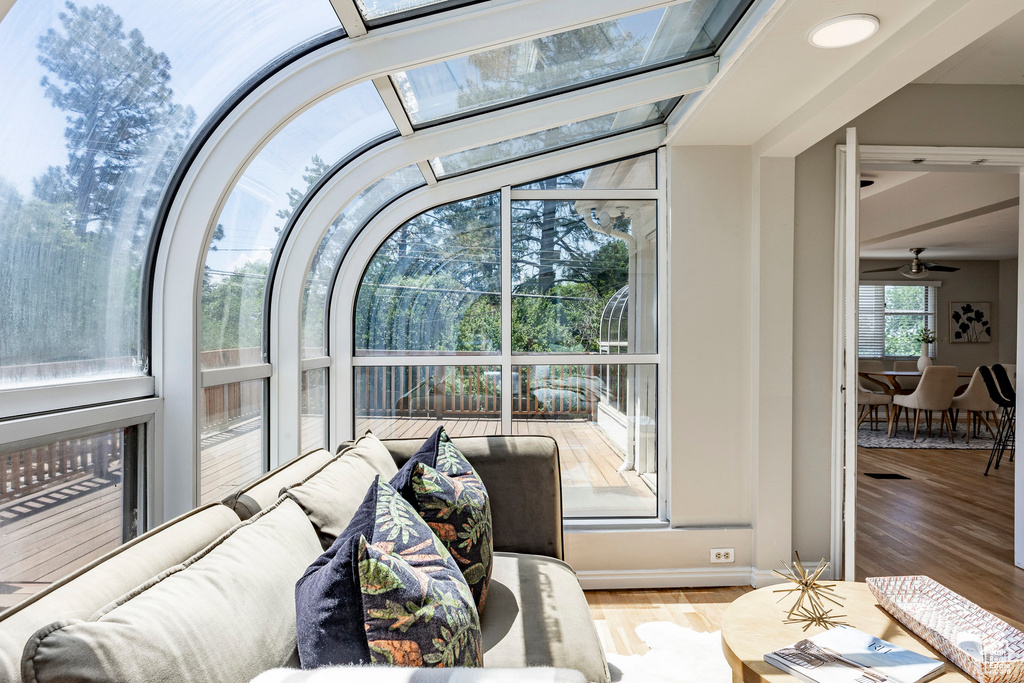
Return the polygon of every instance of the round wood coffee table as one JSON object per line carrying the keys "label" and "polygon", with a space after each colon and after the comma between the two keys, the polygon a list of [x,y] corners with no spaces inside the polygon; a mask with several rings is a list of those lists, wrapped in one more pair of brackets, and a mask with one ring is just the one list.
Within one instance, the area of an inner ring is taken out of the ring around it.
{"label": "round wood coffee table", "polygon": [[[775,585],[755,590],[735,600],[726,610],[723,616],[721,634],[724,654],[732,669],[734,683],[791,683],[797,679],[762,660],[765,653],[790,645],[802,639],[822,632],[822,627],[811,626],[805,633],[802,625],[782,623],[795,597],[788,597],[776,604],[781,595],[774,591],[786,585]],[[945,662],[945,672],[933,680],[946,683],[975,681],[893,618],[878,605],[866,583],[828,582],[836,584],[836,593],[844,597],[843,604],[835,613],[847,615],[842,621],[850,626],[903,647],[935,658]],[[1012,620],[1005,619],[1012,625],[1023,630],[1022,625]]]}

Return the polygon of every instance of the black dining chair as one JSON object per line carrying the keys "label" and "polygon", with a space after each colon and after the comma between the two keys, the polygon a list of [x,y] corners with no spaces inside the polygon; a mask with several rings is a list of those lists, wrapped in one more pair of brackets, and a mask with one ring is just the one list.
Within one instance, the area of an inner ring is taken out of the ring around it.
{"label": "black dining chair", "polygon": [[979,370],[990,397],[1002,410],[998,429],[985,472],[986,477],[994,463],[995,469],[999,469],[1001,459],[1007,447],[1011,447],[1011,462],[1013,457],[1015,422],[1015,392],[1004,368],[998,364],[991,367],[981,366]]}

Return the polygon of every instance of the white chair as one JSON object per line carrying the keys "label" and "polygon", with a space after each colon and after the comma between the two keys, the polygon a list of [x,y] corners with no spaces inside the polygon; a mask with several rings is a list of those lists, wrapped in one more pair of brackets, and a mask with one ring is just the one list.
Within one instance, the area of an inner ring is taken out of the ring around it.
{"label": "white chair", "polygon": [[894,398],[889,394],[870,392],[858,390],[858,404],[861,408],[860,415],[858,421],[858,429],[864,420],[871,416],[871,421],[870,426],[873,431],[877,426],[877,410],[878,406],[885,406],[886,410],[886,421],[888,422],[890,415],[890,407]]}
{"label": "white chair", "polygon": [[950,428],[950,441],[954,441],[954,432],[950,423],[948,411],[952,402],[957,380],[957,368],[953,366],[928,366],[924,371],[917,387],[913,393],[906,395],[897,395],[893,397],[894,410],[889,420],[889,433],[890,439],[898,428],[898,418],[902,409],[915,410],[914,431],[913,441],[916,443],[921,411],[928,413],[929,436],[931,435],[930,426],[930,412],[941,411],[940,435],[941,437],[943,424]]}
{"label": "white chair", "polygon": [[966,440],[969,445],[972,429],[977,436],[983,423],[995,439],[995,431],[987,418],[987,414],[991,413],[994,419],[999,408],[991,398],[983,379],[979,368],[974,371],[967,389],[959,396],[954,397],[950,407],[954,411],[953,424],[957,424],[960,411],[967,411],[968,415]]}
{"label": "white chair", "polygon": [[[860,391],[872,393],[888,393],[883,380],[875,380],[858,376],[858,387]],[[858,363],[858,373],[871,372],[876,372],[880,373],[884,372],[884,366],[881,360],[860,360]]]}

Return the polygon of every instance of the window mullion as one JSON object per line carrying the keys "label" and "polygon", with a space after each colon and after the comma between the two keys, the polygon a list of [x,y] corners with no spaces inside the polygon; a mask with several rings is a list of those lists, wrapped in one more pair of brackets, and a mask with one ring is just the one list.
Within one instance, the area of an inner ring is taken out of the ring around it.
{"label": "window mullion", "polygon": [[501,190],[501,358],[501,434],[512,434],[513,385],[512,362],[512,271],[511,186],[504,186]]}

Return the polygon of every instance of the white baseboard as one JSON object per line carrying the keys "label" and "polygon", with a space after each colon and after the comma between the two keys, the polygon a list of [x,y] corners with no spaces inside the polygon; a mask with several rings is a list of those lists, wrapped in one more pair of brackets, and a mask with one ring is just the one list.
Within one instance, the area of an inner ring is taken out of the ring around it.
{"label": "white baseboard", "polygon": [[577,572],[577,577],[584,590],[599,590],[675,588],[717,587],[728,586],[744,586],[751,585],[752,567],[730,567],[725,569],[713,568],[684,569],[632,570],[586,570]]}

